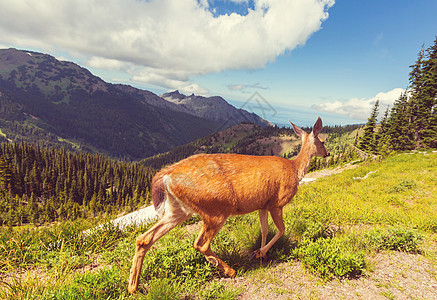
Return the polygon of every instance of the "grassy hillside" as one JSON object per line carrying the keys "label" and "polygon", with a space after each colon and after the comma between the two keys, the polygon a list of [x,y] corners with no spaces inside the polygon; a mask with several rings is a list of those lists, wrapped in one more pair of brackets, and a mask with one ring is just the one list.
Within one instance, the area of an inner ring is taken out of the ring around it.
{"label": "grassy hillside", "polygon": [[[323,279],[310,284],[314,289],[328,286],[335,295],[342,295],[344,284],[358,284],[359,280],[349,278],[374,278],[380,265],[375,260],[375,255],[381,259],[404,253],[417,258],[417,264],[427,264],[426,281],[405,288],[394,278],[373,280],[368,283],[381,299],[399,297],[410,298],[418,294],[430,300],[435,293],[429,287],[437,284],[437,153],[418,153],[392,156],[382,161],[363,162],[360,166],[300,187],[298,194],[285,210],[286,233],[269,252],[270,260],[265,263],[247,260],[247,255],[260,245],[260,231],[257,213],[230,218],[213,242],[213,250],[239,273],[236,280],[220,280],[220,273],[191,247],[200,225],[197,218],[177,228],[160,240],[145,258],[139,295],[128,296],[126,288],[136,236],[150,226],[133,227],[125,232],[109,226],[85,237],[80,231],[95,226],[95,221],[76,221],[40,228],[2,228],[0,232],[0,299],[11,299],[187,299],[236,299],[241,294],[248,299],[258,296],[282,299],[325,298],[305,291],[300,295],[293,295],[295,291],[308,280]],[[300,278],[284,275],[298,264],[306,270]],[[408,278],[421,267],[402,269],[403,278]],[[366,299],[355,287],[353,297]],[[341,287],[336,290],[335,278],[342,278]],[[276,229],[272,226],[270,230],[270,238]],[[268,291],[262,290],[267,285]]]}

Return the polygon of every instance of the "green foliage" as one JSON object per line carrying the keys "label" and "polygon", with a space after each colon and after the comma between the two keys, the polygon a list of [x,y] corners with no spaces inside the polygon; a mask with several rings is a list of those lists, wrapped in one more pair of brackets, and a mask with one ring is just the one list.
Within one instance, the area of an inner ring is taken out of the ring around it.
{"label": "green foliage", "polygon": [[196,280],[205,282],[210,279],[218,271],[207,262],[204,256],[193,248],[194,236],[191,238],[182,238],[181,236],[178,238],[173,235],[163,237],[158,247],[146,255],[143,265],[142,276],[145,281],[154,278],[165,278],[176,279],[181,282],[196,279]]}
{"label": "green foliage", "polygon": [[[310,216],[321,223],[345,224],[384,224],[391,225],[398,224],[408,226],[413,223],[420,230],[437,230],[437,215],[432,212],[437,211],[437,184],[433,178],[437,178],[437,153],[417,153],[392,156],[381,162],[362,163],[361,167],[355,169],[347,170],[340,174],[318,179],[316,185],[311,184],[300,186],[299,191],[293,201],[293,215],[300,216]],[[365,176],[369,176],[365,179],[359,180]]]}
{"label": "green foliage", "polygon": [[377,228],[370,231],[365,234],[365,243],[375,250],[390,250],[403,251],[415,253],[419,251],[418,247],[423,240],[423,236],[415,230],[409,228],[401,227],[390,227],[386,229]]}
{"label": "green foliage", "polygon": [[403,179],[390,189],[390,192],[395,193],[403,192],[404,191],[414,189],[417,187],[417,184],[415,180],[409,179]]}
{"label": "green foliage", "polygon": [[322,238],[314,241],[312,240],[305,239],[299,247],[292,252],[292,256],[298,258],[313,272],[325,279],[329,279],[333,277],[348,277],[360,275],[364,270],[366,265],[363,251],[357,252],[351,251],[348,243],[346,243],[342,240],[334,238],[332,239],[326,239]]}
{"label": "green foliage", "polygon": [[377,151],[378,142],[376,139],[376,135],[375,131],[376,125],[376,120],[378,115],[379,101],[380,100],[377,100],[374,106],[370,116],[365,126],[364,127],[364,133],[360,140],[359,139],[359,143],[358,147],[363,150],[369,153],[376,153]]}

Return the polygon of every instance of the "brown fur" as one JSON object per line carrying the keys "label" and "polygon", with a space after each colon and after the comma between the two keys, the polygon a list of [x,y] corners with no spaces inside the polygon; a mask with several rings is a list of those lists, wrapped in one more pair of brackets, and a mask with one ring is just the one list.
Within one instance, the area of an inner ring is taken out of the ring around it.
{"label": "brown fur", "polygon": [[[314,125],[312,134],[308,134],[292,123],[294,131],[302,138],[302,148],[296,159],[290,161],[279,157],[265,157],[231,154],[201,154],[192,156],[162,170],[156,174],[152,182],[152,196],[155,209],[161,208],[165,200],[165,213],[163,218],[152,228],[137,239],[136,250],[131,271],[128,289],[132,293],[137,290],[144,255],[157,240],[177,225],[190,217],[194,213],[199,214],[203,220],[203,227],[193,246],[197,250],[206,256],[207,260],[217,267],[228,276],[234,277],[236,272],[213,253],[210,247],[210,243],[230,215],[244,214],[258,210],[260,218],[262,237],[261,248],[253,253],[255,257],[265,257],[266,253],[285,231],[282,215],[282,210],[285,205],[290,202],[297,192],[299,182],[305,174],[313,156],[325,156],[329,155],[318,135],[323,127],[320,117]],[[268,211],[278,231],[267,245],[266,240],[268,229]]]}

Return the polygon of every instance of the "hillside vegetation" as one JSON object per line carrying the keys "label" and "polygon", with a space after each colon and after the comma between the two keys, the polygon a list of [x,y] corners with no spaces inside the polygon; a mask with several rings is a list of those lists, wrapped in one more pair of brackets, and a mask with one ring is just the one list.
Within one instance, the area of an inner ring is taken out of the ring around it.
{"label": "hillside vegetation", "polygon": [[[419,294],[428,299],[434,298],[437,281],[437,152],[417,152],[391,156],[381,161],[363,162],[357,167],[303,186],[284,212],[287,232],[269,252],[270,260],[263,263],[247,260],[247,255],[260,245],[260,229],[257,213],[230,218],[213,242],[213,250],[239,272],[235,280],[222,280],[219,272],[207,262],[203,256],[191,247],[200,225],[196,217],[172,231],[158,242],[145,258],[139,295],[127,295],[126,288],[136,236],[148,228],[150,223],[123,231],[109,225],[85,236],[82,231],[95,225],[95,221],[75,220],[38,228],[22,227],[9,229],[3,227],[0,232],[0,272],[1,276],[0,297],[6,299],[187,299],[214,299],[295,298],[307,297],[325,299],[324,295],[310,294],[308,290],[295,294],[301,284],[315,276],[324,279],[311,288],[330,286],[335,278],[342,278],[342,284],[352,283],[359,278],[371,278],[379,270],[373,259],[378,254],[404,252],[421,258],[416,261],[427,264],[426,281],[423,288],[396,285],[394,281],[374,281],[372,286],[377,296],[393,299],[395,294],[405,299]],[[291,281],[283,277],[288,268],[294,268],[298,263],[308,271],[306,276]],[[408,277],[414,275],[414,269],[403,269],[403,276]],[[354,298],[367,299],[366,295],[355,291]],[[273,224],[269,234],[274,234]],[[276,273],[277,267],[283,271]]]}

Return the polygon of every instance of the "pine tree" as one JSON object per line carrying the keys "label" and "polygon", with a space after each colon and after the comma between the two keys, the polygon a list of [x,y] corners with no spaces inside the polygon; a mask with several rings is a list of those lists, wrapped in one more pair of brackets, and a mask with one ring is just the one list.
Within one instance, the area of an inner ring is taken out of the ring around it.
{"label": "pine tree", "polygon": [[388,150],[398,151],[409,150],[414,148],[414,126],[410,123],[411,115],[411,106],[408,100],[408,96],[406,91],[400,95],[400,96],[395,102],[392,109],[391,109],[389,118],[387,120],[387,129],[385,138],[388,145]]}
{"label": "pine tree", "polygon": [[364,128],[364,134],[361,138],[359,142],[359,148],[364,151],[371,153],[377,153],[377,142],[375,138],[375,134],[376,122],[378,114],[379,100],[377,100],[372,110],[372,112]]}
{"label": "pine tree", "polygon": [[3,157],[4,156],[0,156],[0,197],[1,195],[1,191],[2,191],[6,192],[11,183],[12,173],[10,166]]}
{"label": "pine tree", "polygon": [[410,74],[411,99],[409,104],[411,115],[410,123],[414,124],[414,129],[415,147],[435,147],[437,143],[436,139],[437,131],[436,109],[437,105],[436,99],[437,95],[437,36],[434,45],[426,50],[426,58],[423,47],[419,54],[416,63],[410,67],[412,67]]}
{"label": "pine tree", "polygon": [[434,45],[427,49],[426,59],[423,63],[423,85],[421,91],[421,99],[419,108],[424,125],[420,133],[421,141],[420,139],[420,144],[426,147],[437,147],[437,35],[434,42]]}
{"label": "pine tree", "polygon": [[385,155],[389,152],[388,149],[388,135],[387,133],[389,128],[388,124],[389,108],[387,107],[384,113],[384,115],[380,122],[380,127],[377,133],[376,134],[376,138],[377,146],[379,154],[384,155]]}

